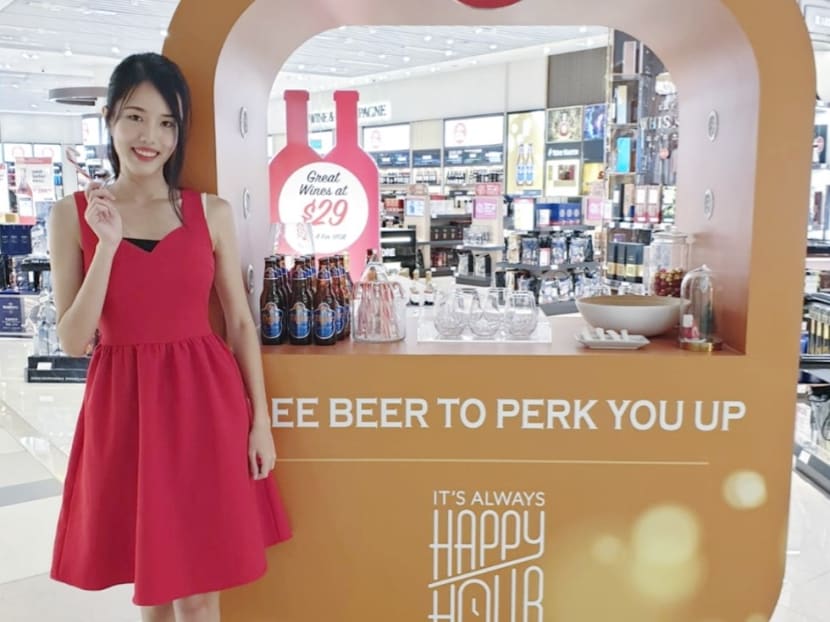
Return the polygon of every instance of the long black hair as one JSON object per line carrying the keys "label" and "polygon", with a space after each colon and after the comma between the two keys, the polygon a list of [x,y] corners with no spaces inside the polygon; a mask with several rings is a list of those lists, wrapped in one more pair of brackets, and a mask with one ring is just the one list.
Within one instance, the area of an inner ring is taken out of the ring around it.
{"label": "long black hair", "polygon": [[[189,87],[179,67],[171,60],[157,53],[141,53],[130,55],[120,62],[113,72],[108,85],[106,121],[110,128],[114,122],[120,105],[128,98],[139,85],[146,82],[152,85],[160,94],[169,108],[176,124],[177,140],[175,151],[163,166],[163,175],[169,189],[170,200],[177,215],[181,219],[177,197],[180,178],[184,162],[186,145],[191,113],[191,99]],[[120,160],[110,136],[108,147],[108,154],[116,179],[120,173]]]}

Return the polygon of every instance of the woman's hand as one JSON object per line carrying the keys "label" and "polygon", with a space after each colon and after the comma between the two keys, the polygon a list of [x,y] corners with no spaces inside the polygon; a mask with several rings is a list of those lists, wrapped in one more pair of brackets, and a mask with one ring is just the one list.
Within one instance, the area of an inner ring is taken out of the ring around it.
{"label": "woman's hand", "polygon": [[115,197],[108,189],[98,184],[91,184],[85,191],[88,203],[85,215],[86,221],[98,238],[99,242],[111,249],[117,247],[123,236],[122,222],[120,214],[115,206]]}
{"label": "woman's hand", "polygon": [[253,424],[249,436],[249,451],[248,451],[251,474],[255,480],[265,479],[275,466],[276,460],[276,452],[272,434],[267,420],[256,419]]}

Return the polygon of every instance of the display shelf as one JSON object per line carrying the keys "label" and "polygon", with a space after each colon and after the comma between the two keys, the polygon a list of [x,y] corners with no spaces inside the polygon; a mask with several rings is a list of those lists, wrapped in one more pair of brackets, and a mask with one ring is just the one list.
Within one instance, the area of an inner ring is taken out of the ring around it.
{"label": "display shelf", "polygon": [[589,262],[573,263],[553,264],[549,266],[542,266],[531,264],[502,262],[497,262],[497,267],[501,269],[522,270],[535,273],[541,273],[560,270],[563,271],[574,269],[595,269],[600,267],[600,262]]}
{"label": "display shelf", "polygon": [[489,287],[492,283],[492,277],[483,277],[467,275],[456,275],[455,278],[456,284],[460,285],[482,287]]}
{"label": "display shelf", "polygon": [[433,277],[440,277],[453,276],[454,272],[453,268],[449,267],[438,267],[436,268],[431,268],[432,273]]}
{"label": "display shelf", "polygon": [[795,459],[795,469],[809,479],[826,493],[830,495],[830,466],[827,462],[805,445],[795,442],[793,451]]}
{"label": "display shelf", "polygon": [[546,316],[552,316],[570,314],[579,312],[578,311],[575,300],[569,300],[565,301],[561,301],[549,303],[541,303],[539,306]]}
{"label": "display shelf", "polygon": [[431,220],[471,220],[472,218],[471,214],[463,213],[459,213],[455,214],[435,214],[431,215]]}
{"label": "display shelf", "polygon": [[463,244],[458,247],[465,250],[488,252],[494,252],[504,250],[504,245],[473,245]]}
{"label": "display shelf", "polygon": [[642,223],[626,221],[613,221],[607,225],[609,229],[617,228],[621,229],[638,230],[653,230],[658,223]]}
{"label": "display shelf", "polygon": [[616,73],[610,74],[611,80],[619,82],[639,82],[642,78],[642,74],[629,74]]}
{"label": "display shelf", "polygon": [[595,225],[577,224],[571,225],[555,225],[537,226],[533,231],[544,232],[553,232],[576,231],[590,231],[596,229]]}
{"label": "display shelf", "polygon": [[81,383],[85,382],[90,359],[86,357],[52,356],[29,356],[24,378],[30,383]]}

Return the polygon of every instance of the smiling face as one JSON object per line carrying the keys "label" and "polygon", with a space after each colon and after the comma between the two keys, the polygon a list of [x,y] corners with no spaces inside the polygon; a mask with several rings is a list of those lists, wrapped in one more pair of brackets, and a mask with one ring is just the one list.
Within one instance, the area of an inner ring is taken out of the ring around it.
{"label": "smiling face", "polygon": [[175,152],[178,139],[178,128],[176,120],[164,99],[155,87],[148,82],[142,82],[123,100],[117,103],[110,129],[114,148],[119,158],[122,170],[134,176],[145,177],[161,174],[165,163]]}

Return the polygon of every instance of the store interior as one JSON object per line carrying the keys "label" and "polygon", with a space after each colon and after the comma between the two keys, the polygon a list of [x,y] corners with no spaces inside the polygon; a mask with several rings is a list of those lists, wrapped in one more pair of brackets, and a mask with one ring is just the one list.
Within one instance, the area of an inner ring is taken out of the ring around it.
{"label": "store interior", "polygon": [[[356,313],[352,341],[405,341],[419,345],[481,341],[499,353],[503,344],[526,344],[529,351],[547,353],[551,342],[569,352],[592,347],[742,353],[743,344],[718,333],[711,298],[696,299],[687,334],[676,310],[665,329],[648,324],[630,339],[626,329],[564,335],[551,334],[554,319],[577,320],[596,312],[578,300],[616,296],[680,298],[716,278],[706,270],[695,238],[681,229],[676,156],[680,146],[679,93],[669,70],[645,44],[622,32],[588,24],[574,27],[428,27],[346,26],[322,33],[296,50],[277,76],[269,101],[265,167],[288,143],[286,90],[307,90],[308,145],[323,157],[335,146],[334,91],[359,91],[359,140],[378,167],[380,243],[371,255],[349,257],[356,285],[370,268],[400,286],[395,309],[405,327],[390,334],[356,334]],[[138,50],[161,50],[177,1],[91,2],[86,13],[71,13],[72,2],[16,2],[0,10],[0,204],[1,299],[0,348],[4,358],[0,380],[0,463],[9,455],[41,474],[0,486],[62,480],[88,361],[64,356],[55,336],[55,311],[50,289],[46,222],[51,203],[112,172],[106,157],[107,133],[99,112],[106,77],[122,55]],[[819,76],[804,279],[801,376],[792,388],[798,394],[793,461],[794,478],[787,580],[774,622],[816,622],[830,605],[820,577],[830,569],[823,555],[830,488],[830,168],[826,145],[830,118],[829,64],[825,58],[830,32],[813,32]],[[27,616],[35,590],[53,594],[36,563],[0,576],[0,595]],[[497,322],[440,323],[455,294],[461,306],[493,304]],[[531,306],[532,327],[511,329],[505,322],[504,297],[513,291]],[[136,611],[110,595],[104,619],[136,622]],[[253,300],[267,302],[267,267],[255,266]],[[112,27],[112,36],[92,49],[84,30],[100,23]],[[91,620],[94,598],[72,601],[82,615],[52,619]],[[73,103],[50,101],[51,89],[78,91]],[[26,508],[44,517],[55,511],[53,488],[48,509]],[[58,31],[58,22],[68,16],[76,33]],[[297,257],[291,257],[281,274],[287,279]],[[14,34],[14,42],[3,39],[4,28]],[[6,514],[0,505],[0,534]]]}

